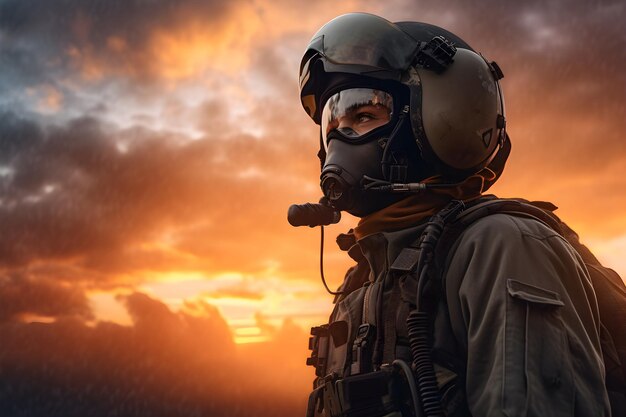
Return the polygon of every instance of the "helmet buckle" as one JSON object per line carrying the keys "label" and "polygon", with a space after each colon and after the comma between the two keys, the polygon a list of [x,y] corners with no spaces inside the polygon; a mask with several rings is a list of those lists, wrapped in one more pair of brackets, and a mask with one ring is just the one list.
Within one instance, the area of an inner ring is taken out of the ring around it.
{"label": "helmet buckle", "polygon": [[408,161],[406,155],[401,151],[391,152],[391,153],[391,160],[388,164],[388,181],[393,183],[404,182],[406,181],[408,174]]}
{"label": "helmet buckle", "polygon": [[406,181],[408,172],[407,165],[391,165],[390,170],[389,181],[393,183],[402,183]]}

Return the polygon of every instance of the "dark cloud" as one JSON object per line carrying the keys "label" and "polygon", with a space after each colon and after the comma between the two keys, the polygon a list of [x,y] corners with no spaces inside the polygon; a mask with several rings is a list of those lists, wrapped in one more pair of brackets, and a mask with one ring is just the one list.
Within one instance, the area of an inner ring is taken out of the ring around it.
{"label": "dark cloud", "polygon": [[234,345],[229,327],[216,308],[203,302],[193,303],[187,301],[187,307],[191,310],[196,312],[196,316],[183,313],[174,314],[165,304],[142,293],[132,293],[131,295],[121,297],[133,322],[133,327],[139,339],[147,345],[166,351],[179,357],[191,356],[195,358],[218,361],[224,359],[224,355],[230,355],[234,350]]}
{"label": "dark cloud", "polygon": [[[31,139],[32,129],[30,123],[15,124],[24,128],[21,132],[12,131],[9,136],[2,135],[2,139],[8,138],[10,144],[14,139],[25,147],[10,163],[11,173],[3,178],[3,191],[0,218],[3,234],[0,244],[0,258],[5,266],[24,264],[37,257],[68,258],[115,245],[124,240],[120,228],[132,234],[138,225],[133,222],[138,213],[133,213],[132,204],[126,204],[127,195],[143,198],[151,192],[142,186],[152,184],[149,165],[144,172],[135,166],[141,161],[125,161],[115,147],[115,142],[109,139],[95,120],[81,119],[64,128],[50,127],[44,138]],[[100,201],[111,201],[107,207],[100,205]],[[126,174],[129,181],[123,182]],[[115,218],[120,221],[107,222]]]}
{"label": "dark cloud", "polygon": [[0,115],[0,163],[4,166],[11,163],[12,160],[23,151],[37,146],[43,141],[43,132],[39,124],[33,121],[22,118],[12,112],[2,112]]}
{"label": "dark cloud", "polygon": [[0,37],[0,65],[3,70],[3,75],[0,79],[0,92],[6,92],[14,89],[17,80],[20,86],[40,84],[48,78],[45,74],[45,70],[38,59],[37,54],[32,53],[25,48],[14,45]]}
{"label": "dark cloud", "polygon": [[[0,83],[1,101],[13,106],[18,102],[35,108],[42,95],[51,89],[64,101],[63,111],[94,105],[85,94],[88,90],[97,95],[107,86],[119,81],[127,92],[132,89],[137,96],[149,94],[142,85],[150,85],[164,73],[177,73],[182,58],[170,55],[186,45],[170,46],[168,42],[176,38],[178,29],[197,26],[208,33],[220,33],[222,23],[227,21],[237,2],[207,1],[200,2],[165,0],[129,0],[100,1],[64,0],[52,2],[41,0],[5,0],[0,3],[0,65],[2,72]],[[132,79],[132,83],[124,84],[124,79]],[[163,39],[153,39],[158,33]],[[32,89],[28,94],[24,94],[25,89]],[[186,77],[194,74],[185,72]]]}
{"label": "dark cloud", "polygon": [[304,409],[306,392],[311,373],[304,369],[302,354],[287,349],[277,355],[277,348],[290,347],[293,343],[304,344],[307,335],[287,322],[276,334],[289,333],[289,337],[277,337],[274,342],[248,347],[242,351],[235,347],[224,320],[212,306],[204,305],[197,307],[206,314],[197,317],[184,313],[174,313],[161,303],[142,294],[136,293],[126,297],[126,303],[133,316],[134,326],[122,326],[110,323],[99,323],[91,328],[77,319],[63,319],[51,324],[1,323],[0,330],[2,345],[0,352],[0,416],[36,416],[40,415],[65,417],[80,416],[206,416],[210,415],[247,416],[279,416],[299,414]]}
{"label": "dark cloud", "polygon": [[0,5],[0,29],[5,43],[34,41],[41,46],[56,46],[56,52],[65,52],[67,47],[89,45],[100,53],[116,47],[112,44],[111,37],[122,38],[127,44],[129,50],[137,51],[144,47],[155,29],[171,30],[195,18],[203,19],[207,26],[215,25],[232,10],[234,3],[221,1],[183,2],[176,0],[63,0],[52,3],[44,0],[4,0]]}
{"label": "dark cloud", "polygon": [[0,27],[7,36],[24,36],[48,34],[48,38],[56,38],[88,36],[103,42],[112,34],[127,34],[129,39],[139,41],[148,35],[147,32],[156,26],[173,26],[178,24],[192,13],[208,18],[219,19],[232,7],[222,1],[182,2],[175,0],[92,0],[88,1],[76,0],[61,0],[52,4],[44,0],[4,0],[0,5]]}
{"label": "dark cloud", "polygon": [[32,276],[27,273],[12,272],[0,277],[0,323],[14,319],[27,319],[29,315],[46,317],[71,316],[87,319],[92,317],[88,302],[82,290],[49,276],[39,277]]}

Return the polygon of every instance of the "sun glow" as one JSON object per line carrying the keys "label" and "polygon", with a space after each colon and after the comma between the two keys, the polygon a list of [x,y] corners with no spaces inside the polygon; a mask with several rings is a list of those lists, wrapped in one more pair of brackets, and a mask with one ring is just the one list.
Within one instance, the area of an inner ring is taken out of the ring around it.
{"label": "sun glow", "polygon": [[262,329],[256,326],[252,326],[250,327],[242,327],[234,329],[234,340],[236,344],[241,344],[256,343],[265,342],[271,339],[270,335],[263,333]]}
{"label": "sun glow", "polygon": [[132,321],[127,311],[122,304],[119,297],[125,293],[122,291],[109,292],[101,291],[91,291],[87,295],[91,308],[96,319],[102,321],[108,321],[123,325],[130,325]]}

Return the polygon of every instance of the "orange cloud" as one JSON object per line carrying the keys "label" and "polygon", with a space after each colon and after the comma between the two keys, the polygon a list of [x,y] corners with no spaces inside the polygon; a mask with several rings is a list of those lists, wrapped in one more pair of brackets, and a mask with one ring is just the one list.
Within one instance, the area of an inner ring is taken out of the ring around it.
{"label": "orange cloud", "polygon": [[257,291],[250,290],[244,286],[237,286],[227,287],[225,288],[223,287],[218,290],[211,292],[207,292],[200,295],[211,298],[237,298],[247,300],[260,300],[264,298],[263,294]]}
{"label": "orange cloud", "polygon": [[[162,7],[161,12],[157,4],[149,12],[141,13],[139,9],[130,8],[129,14],[138,13],[135,28],[124,20],[118,27],[101,22],[101,18],[84,9],[78,8],[72,20],[72,37],[65,51],[85,81],[100,81],[105,77],[129,77],[141,80],[160,79],[173,82],[194,77],[202,78],[208,70],[226,74],[236,74],[247,68],[255,49],[262,45],[270,45],[291,33],[302,38],[301,43],[305,43],[321,21],[330,20],[333,16],[359,8],[360,1],[345,2],[340,5],[327,1],[305,4],[310,10],[305,14],[291,2],[234,2],[228,5],[179,3],[175,6]],[[121,13],[120,19],[130,19]]]}
{"label": "orange cloud", "polygon": [[246,8],[241,8],[234,11],[230,17],[208,25],[206,20],[191,16],[177,28],[166,30],[156,28],[152,33],[148,42],[146,54],[152,70],[158,75],[166,79],[176,80],[200,75],[207,70],[214,70],[226,73],[232,73],[245,66],[248,60],[248,53],[242,51],[249,51],[251,47],[250,43],[254,33],[258,32],[259,28],[258,20],[255,14]]}

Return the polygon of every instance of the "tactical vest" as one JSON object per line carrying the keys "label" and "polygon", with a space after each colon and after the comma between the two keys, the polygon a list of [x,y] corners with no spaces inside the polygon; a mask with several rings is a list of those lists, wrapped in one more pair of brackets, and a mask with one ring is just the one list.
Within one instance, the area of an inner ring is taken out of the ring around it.
{"label": "tactical vest", "polygon": [[[432,218],[424,226],[415,228],[415,241],[402,250],[384,276],[372,277],[367,260],[353,247],[348,252],[358,263],[347,272],[328,324],[313,328],[309,348],[313,351],[306,363],[316,368],[315,388],[309,399],[308,416],[346,417],[377,416],[394,417],[420,415],[470,416],[465,397],[465,358],[453,355],[439,356],[430,345],[433,331],[451,335],[449,329],[434,328],[433,317],[437,308],[442,308],[440,281],[447,254],[461,233],[474,222],[490,214],[499,213],[532,218],[544,223],[564,237],[581,256],[590,274],[600,309],[602,353],[606,369],[606,384],[614,416],[626,415],[626,369],[622,364],[626,363],[626,287],[617,273],[603,266],[579,240],[577,235],[552,212],[556,207],[548,203],[486,197],[470,207],[454,202]],[[354,241],[341,234],[337,241],[344,250]],[[419,310],[427,312],[420,317],[415,306],[421,302]],[[415,408],[415,393],[420,397]],[[412,364],[411,369],[407,371],[406,364]]]}

